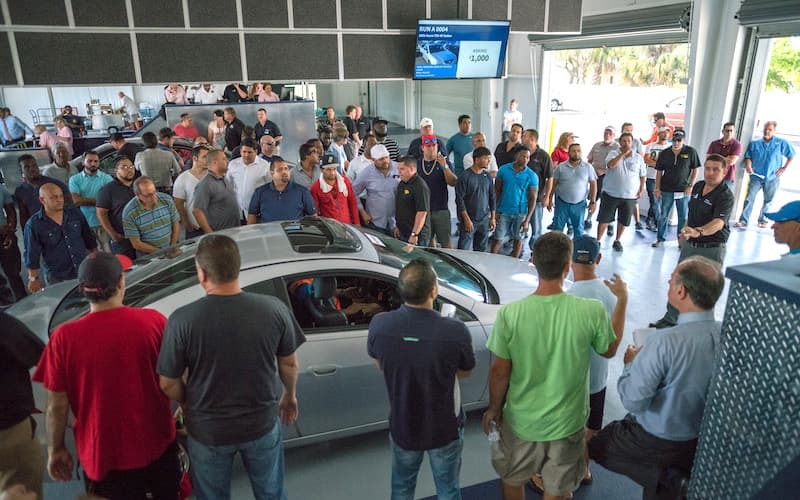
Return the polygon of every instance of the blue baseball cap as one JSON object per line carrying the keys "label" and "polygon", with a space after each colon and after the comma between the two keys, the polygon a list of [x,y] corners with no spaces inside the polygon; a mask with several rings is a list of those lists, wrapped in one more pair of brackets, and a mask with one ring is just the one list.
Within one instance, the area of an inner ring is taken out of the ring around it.
{"label": "blue baseball cap", "polygon": [[600,252],[600,245],[597,239],[585,234],[574,238],[573,243],[573,262],[579,264],[595,264]]}
{"label": "blue baseball cap", "polygon": [[788,203],[776,212],[765,213],[766,217],[776,222],[796,221],[800,222],[800,200]]}

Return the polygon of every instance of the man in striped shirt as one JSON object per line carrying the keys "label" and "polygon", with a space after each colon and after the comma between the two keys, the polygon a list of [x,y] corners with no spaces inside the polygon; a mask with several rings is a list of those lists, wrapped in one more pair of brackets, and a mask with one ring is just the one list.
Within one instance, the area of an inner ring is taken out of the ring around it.
{"label": "man in striped shirt", "polygon": [[136,250],[138,257],[164,249],[177,243],[180,232],[180,217],[171,196],[157,191],[153,180],[143,175],[134,181],[133,186],[135,197],[129,201],[123,210],[122,218],[125,236]]}

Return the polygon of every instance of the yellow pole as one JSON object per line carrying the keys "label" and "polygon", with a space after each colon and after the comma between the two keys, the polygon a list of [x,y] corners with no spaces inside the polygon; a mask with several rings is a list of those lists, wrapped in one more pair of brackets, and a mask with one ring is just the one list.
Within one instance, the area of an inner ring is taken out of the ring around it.
{"label": "yellow pole", "polygon": [[554,140],[555,120],[555,116],[551,115],[550,125],[548,133],[548,143],[547,152],[552,152],[554,147]]}

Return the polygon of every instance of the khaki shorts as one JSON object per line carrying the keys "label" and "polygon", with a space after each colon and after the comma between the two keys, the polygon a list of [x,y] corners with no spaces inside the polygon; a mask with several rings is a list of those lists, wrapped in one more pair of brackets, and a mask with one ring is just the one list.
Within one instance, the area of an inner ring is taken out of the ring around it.
{"label": "khaki shorts", "polygon": [[493,467],[504,482],[513,486],[523,485],[534,474],[541,473],[545,491],[549,494],[559,496],[568,495],[577,489],[586,472],[587,464],[586,457],[585,430],[581,429],[575,433],[559,440],[544,442],[532,442],[523,440],[516,436],[504,422],[500,429],[500,440],[492,449],[491,455]]}

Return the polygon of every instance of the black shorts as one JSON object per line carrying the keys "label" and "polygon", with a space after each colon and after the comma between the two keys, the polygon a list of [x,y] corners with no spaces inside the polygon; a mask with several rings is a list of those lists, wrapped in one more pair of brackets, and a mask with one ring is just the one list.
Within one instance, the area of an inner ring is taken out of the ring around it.
{"label": "black shorts", "polygon": [[615,219],[615,214],[618,214],[617,221],[623,226],[629,226],[634,210],[636,199],[626,199],[613,197],[604,192],[601,194],[601,201],[597,219],[598,223],[612,223]]}
{"label": "black shorts", "polygon": [[602,427],[604,412],[604,407],[606,391],[604,387],[601,391],[591,394],[589,399],[590,407],[590,412],[587,424],[588,429],[599,431]]}

